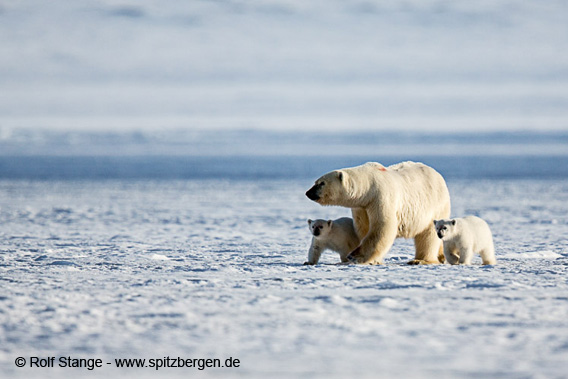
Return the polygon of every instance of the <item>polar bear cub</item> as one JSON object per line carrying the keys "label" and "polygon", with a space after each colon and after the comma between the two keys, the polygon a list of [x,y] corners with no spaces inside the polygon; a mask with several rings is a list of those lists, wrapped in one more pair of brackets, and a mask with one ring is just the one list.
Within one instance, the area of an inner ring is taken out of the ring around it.
{"label": "polar bear cub", "polygon": [[348,262],[347,256],[359,245],[360,241],[355,230],[353,220],[347,217],[343,217],[335,220],[325,220],[321,219],[313,220],[309,219],[308,223],[312,238],[311,244],[308,255],[308,261],[303,264],[314,265],[318,263],[321,253],[325,250],[331,250],[340,254],[341,262]]}
{"label": "polar bear cub", "polygon": [[493,265],[496,263],[493,240],[491,231],[487,223],[479,217],[473,216],[468,216],[463,218],[459,218],[442,220],[434,220],[435,229],[438,236],[443,242],[444,255],[448,263],[453,264],[471,264],[474,253],[480,253],[484,265]]}

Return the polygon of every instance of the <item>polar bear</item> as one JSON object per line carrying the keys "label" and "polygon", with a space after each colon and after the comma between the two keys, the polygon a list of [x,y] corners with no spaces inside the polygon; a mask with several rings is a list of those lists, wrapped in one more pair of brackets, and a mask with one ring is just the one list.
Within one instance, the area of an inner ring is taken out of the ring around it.
{"label": "polar bear", "polygon": [[450,214],[450,196],[444,178],[432,168],[421,163],[404,162],[387,167],[375,162],[369,162],[359,166],[332,171],[320,177],[306,193],[308,198],[322,205],[335,205],[351,208],[356,232],[361,241],[359,245],[348,257],[351,262],[363,264],[381,264],[396,238],[414,238],[415,246],[415,258],[408,264],[434,264],[444,261],[442,245],[431,225],[434,219],[448,218]]}
{"label": "polar bear", "polygon": [[322,252],[328,249],[336,252],[340,254],[341,262],[345,263],[348,262],[347,257],[351,251],[352,251],[358,246],[360,241],[355,231],[353,220],[347,217],[343,217],[335,220],[324,220],[320,219],[314,220],[309,219],[308,223],[310,231],[313,235],[308,255],[308,260],[304,264],[309,265],[313,265],[317,264]]}
{"label": "polar bear", "polygon": [[466,216],[468,217],[443,220],[434,220],[434,224],[437,235],[443,242],[444,254],[447,262],[453,265],[458,264],[470,265],[475,252],[480,254],[484,265],[492,265],[496,264],[492,234],[488,224],[481,218],[474,216]]}

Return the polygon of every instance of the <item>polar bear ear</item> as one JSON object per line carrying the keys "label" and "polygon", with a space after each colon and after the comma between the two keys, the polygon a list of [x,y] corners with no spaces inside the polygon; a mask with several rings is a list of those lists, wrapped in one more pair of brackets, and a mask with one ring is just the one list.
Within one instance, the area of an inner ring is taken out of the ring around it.
{"label": "polar bear ear", "polygon": [[312,220],[310,219],[308,219],[307,222],[310,226],[312,222]]}
{"label": "polar bear ear", "polygon": [[451,220],[451,223],[454,227],[456,224],[456,220],[454,219],[455,220]]}

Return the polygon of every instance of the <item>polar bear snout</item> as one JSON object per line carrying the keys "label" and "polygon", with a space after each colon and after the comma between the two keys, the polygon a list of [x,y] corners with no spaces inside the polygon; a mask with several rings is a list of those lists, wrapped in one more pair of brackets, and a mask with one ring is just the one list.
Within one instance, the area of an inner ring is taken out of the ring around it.
{"label": "polar bear snout", "polygon": [[314,185],[306,192],[306,196],[311,200],[314,201],[318,201],[320,198],[319,191],[320,193],[320,186],[316,185]]}

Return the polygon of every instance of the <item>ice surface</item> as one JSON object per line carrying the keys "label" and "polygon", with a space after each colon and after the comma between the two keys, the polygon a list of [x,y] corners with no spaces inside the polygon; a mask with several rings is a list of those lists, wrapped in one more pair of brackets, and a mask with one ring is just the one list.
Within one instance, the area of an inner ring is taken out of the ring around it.
{"label": "ice surface", "polygon": [[[568,359],[568,184],[568,48],[568,3],[561,1],[377,1],[229,0],[223,1],[85,0],[58,2],[25,0],[0,4],[0,377],[38,378],[113,377],[209,377],[564,378]],[[495,267],[469,266],[409,267],[413,242],[398,240],[381,267],[335,265],[338,255],[324,253],[321,266],[303,267],[309,243],[306,218],[335,218],[348,215],[346,209],[318,207],[303,195],[316,177],[329,170],[374,160],[389,164],[411,159],[431,164],[448,179],[455,217],[473,214],[486,219],[494,232],[498,263]],[[116,358],[239,358],[239,369],[121,369],[107,365],[97,370],[16,368],[16,357],[95,357],[111,363]]]}
{"label": "ice surface", "polygon": [[475,214],[487,220],[494,233],[498,265],[482,267],[478,256],[472,266],[406,266],[414,251],[411,241],[397,240],[383,266],[336,266],[337,254],[324,254],[320,266],[303,266],[310,240],[305,220],[310,217],[333,218],[349,214],[345,209],[317,206],[303,195],[312,182],[301,178],[288,180],[211,180],[0,181],[0,281],[0,370],[2,377],[76,377],[87,373],[86,369],[16,369],[14,359],[20,356],[69,356],[108,360],[123,357],[158,358],[166,356],[192,358],[240,358],[240,369],[162,369],[159,374],[151,369],[121,369],[105,365],[90,376],[186,377],[193,375],[221,377],[378,377],[468,378],[479,377],[535,377],[558,378],[564,376],[568,354],[568,247],[568,186],[565,180],[449,180],[454,215]]}

